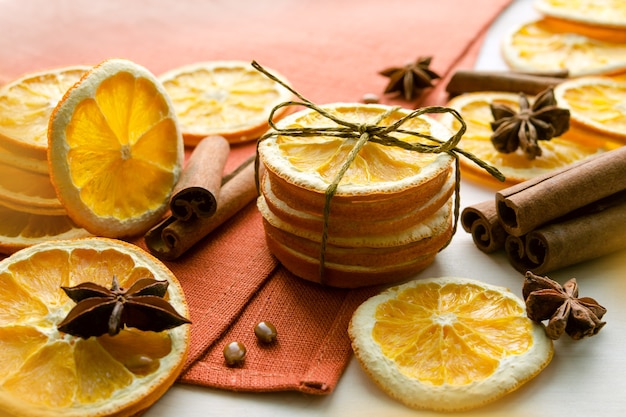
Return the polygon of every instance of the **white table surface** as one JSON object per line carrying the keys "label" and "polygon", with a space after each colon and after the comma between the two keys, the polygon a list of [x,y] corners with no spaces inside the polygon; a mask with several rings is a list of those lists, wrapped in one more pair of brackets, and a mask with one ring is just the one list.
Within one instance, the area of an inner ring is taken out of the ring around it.
{"label": "white table surface", "polygon": [[[626,415],[626,303],[626,252],[613,255],[548,274],[552,278],[562,283],[573,276],[577,278],[582,296],[594,297],[609,310],[605,316],[607,324],[598,335],[578,342],[565,337],[555,342],[555,355],[549,366],[534,379],[502,399],[476,410],[459,414],[464,416],[551,417],[609,417]],[[445,414],[410,409],[390,398],[371,382],[353,357],[333,393],[326,396],[316,396],[293,392],[269,393],[239,393],[177,383],[154,405],[143,416],[150,417],[242,416],[258,417],[313,416],[440,416]],[[451,245],[439,254],[433,264],[421,273],[418,277],[459,276],[472,278],[507,287],[521,297],[522,276],[510,266],[503,253],[486,255],[475,247],[470,236],[459,227]],[[499,55],[499,38],[513,26],[539,16],[532,8],[532,0],[517,0],[498,19],[490,29],[477,63],[477,69],[506,69]],[[465,181],[461,185],[461,207],[494,198],[494,190]]]}

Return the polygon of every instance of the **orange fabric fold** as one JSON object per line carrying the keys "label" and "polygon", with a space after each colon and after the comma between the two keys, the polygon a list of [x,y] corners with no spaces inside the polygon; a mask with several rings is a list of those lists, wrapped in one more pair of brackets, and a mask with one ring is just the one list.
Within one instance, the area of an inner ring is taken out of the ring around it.
{"label": "orange fabric fold", "polygon": [[[193,62],[213,60],[257,60],[261,65],[281,72],[302,95],[319,104],[338,101],[359,102],[365,93],[379,94],[381,102],[412,107],[444,103],[446,81],[456,68],[471,68],[489,23],[513,0],[433,1],[409,0],[250,0],[229,2],[140,0],[129,2],[123,0],[91,1],[87,7],[83,1],[0,0],[0,85],[28,72],[76,64],[95,64],[109,57],[129,58],[157,74]],[[179,381],[225,389],[256,391],[295,390],[319,394],[332,393],[352,353],[346,330],[353,310],[376,289],[342,290],[323,287],[295,278],[278,263],[265,246],[261,217],[252,204],[212,233],[177,261],[167,263],[183,285],[191,309],[192,339],[190,354]],[[442,76],[435,89],[426,92],[417,102],[409,103],[381,94],[388,80],[377,72],[427,55],[433,56],[432,68]],[[221,348],[232,339],[246,343],[249,353],[243,367],[231,368],[224,365]],[[252,329],[258,320],[271,320],[279,332],[277,343],[269,346],[258,345]],[[225,170],[229,171],[254,152],[254,144],[234,146]],[[142,238],[134,242],[145,248]]]}

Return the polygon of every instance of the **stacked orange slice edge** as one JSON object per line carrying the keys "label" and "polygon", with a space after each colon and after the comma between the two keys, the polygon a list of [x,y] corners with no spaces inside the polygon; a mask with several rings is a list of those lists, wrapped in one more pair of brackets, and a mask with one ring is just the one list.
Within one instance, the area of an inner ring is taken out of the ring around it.
{"label": "stacked orange slice edge", "polygon": [[47,136],[48,121],[52,112],[67,90],[82,77],[89,68],[81,65],[44,71],[25,75],[0,87],[0,208],[2,221],[0,225],[0,253],[7,254],[36,243],[54,238],[65,238],[84,237],[90,234],[68,217],[62,204],[59,200],[50,179],[47,152],[48,141]]}

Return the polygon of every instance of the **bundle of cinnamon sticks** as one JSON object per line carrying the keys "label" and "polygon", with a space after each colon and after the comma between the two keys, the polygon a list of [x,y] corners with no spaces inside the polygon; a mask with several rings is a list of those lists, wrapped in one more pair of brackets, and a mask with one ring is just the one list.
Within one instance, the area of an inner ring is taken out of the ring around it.
{"label": "bundle of cinnamon sticks", "polygon": [[144,238],[148,250],[160,259],[171,260],[179,257],[257,197],[254,166],[254,157],[249,158],[228,175],[223,176],[223,171],[230,152],[230,146],[227,140],[220,136],[210,136],[202,140],[195,148],[187,161],[181,177],[173,191],[169,205],[171,214],[160,223],[147,232]]}
{"label": "bundle of cinnamon sticks", "polygon": [[464,209],[461,216],[461,224],[466,232],[471,233],[476,246],[487,254],[503,248],[512,266],[521,272],[531,271],[536,274],[542,274],[581,262],[609,254],[626,248],[626,146],[587,159],[542,176],[510,187],[497,192],[494,199],[470,206]]}

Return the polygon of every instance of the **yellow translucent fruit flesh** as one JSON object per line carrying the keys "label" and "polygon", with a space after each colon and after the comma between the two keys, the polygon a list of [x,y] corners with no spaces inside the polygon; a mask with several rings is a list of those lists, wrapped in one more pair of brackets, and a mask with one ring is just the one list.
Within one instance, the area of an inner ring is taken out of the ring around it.
{"label": "yellow translucent fruit flesh", "polygon": [[11,274],[5,272],[0,275],[0,314],[0,326],[7,325],[36,323],[44,318],[48,313],[47,307],[39,300],[30,295],[28,292],[17,283]]}
{"label": "yellow translucent fruit flesh", "polygon": [[25,77],[13,83],[7,84],[0,89],[0,140],[7,140],[24,144],[30,147],[40,150],[44,156],[47,148],[47,135],[48,121],[53,109],[69,88],[75,84],[85,72],[86,68],[76,67],[47,72]]}
{"label": "yellow translucent fruit flesh", "polygon": [[[340,184],[364,184],[397,181],[420,172],[422,168],[435,160],[436,155],[406,150],[397,147],[368,142],[361,149],[341,180]],[[353,148],[355,140],[323,136],[312,137],[278,136],[277,143],[284,156],[297,170],[319,174],[326,182],[331,183],[347,159],[349,152]],[[339,107],[328,111],[341,119],[355,123],[373,123],[383,112],[379,109],[363,107],[343,108]],[[336,127],[334,123],[315,112],[306,114],[288,127],[313,127],[317,128]],[[430,135],[429,125],[421,119],[413,119],[402,125],[403,129],[416,131],[424,135]],[[429,143],[427,139],[405,134],[393,134],[394,137],[409,143],[421,141]],[[398,120],[401,116],[393,115],[382,120],[378,125],[386,126]]]}
{"label": "yellow translucent fruit flesh", "polygon": [[561,33],[554,31],[550,25],[544,21],[537,21],[525,25],[513,34],[509,44],[505,45],[505,53],[509,53],[509,62],[520,69],[542,71],[555,71],[567,69],[571,76],[602,73],[626,68],[626,43],[614,43],[591,39],[585,36],[574,33]]}
{"label": "yellow translucent fruit flesh", "polygon": [[3,382],[2,388],[10,393],[15,397],[33,404],[57,407],[66,407],[72,404],[76,395],[77,377],[74,363],[73,346],[64,341],[54,341],[44,346],[25,361],[19,371]]}
{"label": "yellow translucent fruit flesh", "polygon": [[503,297],[499,293],[476,286],[442,285],[433,283],[404,290],[397,298],[388,300],[377,307],[373,335],[384,355],[397,363],[401,372],[409,377],[434,385],[462,385],[488,378],[498,367],[501,359],[509,355],[525,353],[532,346],[532,335],[529,321],[523,317],[523,311],[516,301]]}
{"label": "yellow translucent fruit flesh", "polygon": [[120,286],[127,288],[139,278],[154,278],[153,274],[147,269],[139,266],[135,266],[134,260],[129,256],[114,250],[95,251],[90,249],[76,249],[71,252],[69,260],[70,268],[69,286],[74,286],[87,281],[93,282],[102,286],[109,287],[111,286],[113,276],[117,277]]}
{"label": "yellow translucent fruit flesh", "polygon": [[116,390],[128,386],[133,382],[134,378],[133,374],[129,371],[119,362],[112,357],[94,338],[78,340],[74,348],[74,356],[77,379],[77,388],[76,399],[78,402],[89,403],[106,399],[110,397]]}
{"label": "yellow translucent fruit flesh", "polygon": [[52,250],[33,254],[30,258],[19,262],[15,263],[9,267],[15,281],[26,291],[32,296],[42,301],[46,306],[53,307],[58,307],[67,304],[67,297],[60,286],[68,286],[69,282],[69,256],[67,252],[63,250]]}
{"label": "yellow translucent fruit flesh", "polygon": [[245,68],[238,66],[218,66],[214,68],[197,68],[193,71],[182,73],[174,78],[164,80],[163,84],[173,101],[178,116],[185,131],[187,125],[194,126],[204,126],[209,129],[221,129],[236,130],[249,126],[252,119],[267,118],[268,106],[272,106],[280,96],[275,83],[251,68]]}
{"label": "yellow translucent fruit flesh", "polygon": [[0,327],[0,351],[3,353],[0,356],[0,369],[2,369],[2,373],[0,373],[0,385],[7,377],[12,375],[20,369],[22,365],[32,354],[40,349],[47,341],[48,337],[32,327],[24,326],[9,326],[5,327]]}
{"label": "yellow translucent fruit flesh", "polygon": [[563,97],[572,112],[575,119],[579,119],[583,122],[588,121],[599,126],[603,129],[617,133],[626,134],[626,83],[620,84],[602,84],[594,85],[593,83],[583,84],[582,83],[578,86],[573,86],[563,91]]}
{"label": "yellow translucent fruit flesh", "polygon": [[66,132],[66,136],[69,147],[68,162],[73,182],[80,191],[81,200],[98,216],[112,216],[121,220],[139,216],[146,211],[158,208],[169,193],[173,182],[173,168],[178,162],[177,141],[175,121],[167,116],[168,104],[152,83],[140,77],[136,78],[125,72],[121,72],[102,82],[94,99],[85,99],[76,107]]}

